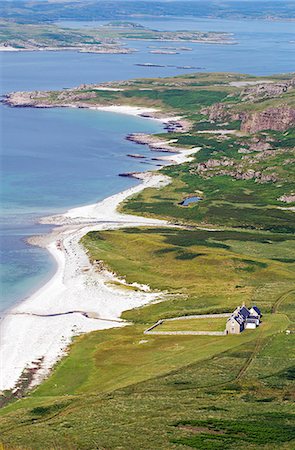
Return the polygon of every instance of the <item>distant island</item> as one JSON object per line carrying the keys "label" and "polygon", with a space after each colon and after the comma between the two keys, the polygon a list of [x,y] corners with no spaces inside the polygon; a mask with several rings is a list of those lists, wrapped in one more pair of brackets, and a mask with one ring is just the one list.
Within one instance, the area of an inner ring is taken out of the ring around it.
{"label": "distant island", "polygon": [[173,19],[181,17],[189,17],[217,19],[232,19],[236,20],[243,19],[288,20],[295,20],[295,11],[294,2],[280,1],[261,1],[258,8],[256,1],[236,1],[226,0],[222,2],[203,0],[194,1],[190,0],[165,2],[161,1],[117,1],[111,2],[90,0],[86,2],[81,0],[69,1],[62,0],[58,1],[42,0],[32,2],[27,0],[25,1],[10,1],[2,2],[1,6],[2,10],[1,15],[6,19],[30,23],[46,23],[61,20],[78,20],[82,21],[97,20],[126,20],[137,17],[146,18],[159,18],[168,17]]}
{"label": "distant island", "polygon": [[80,52],[126,54],[136,51],[123,45],[123,41],[136,41],[140,40],[162,42],[181,42],[219,44],[233,44],[235,42],[231,34],[223,32],[179,31],[162,31],[152,30],[135,23],[118,21],[92,28],[82,29],[73,29],[52,24],[28,24],[11,22],[11,21],[0,20],[1,31],[0,36],[0,51],[43,51],[76,50]]}

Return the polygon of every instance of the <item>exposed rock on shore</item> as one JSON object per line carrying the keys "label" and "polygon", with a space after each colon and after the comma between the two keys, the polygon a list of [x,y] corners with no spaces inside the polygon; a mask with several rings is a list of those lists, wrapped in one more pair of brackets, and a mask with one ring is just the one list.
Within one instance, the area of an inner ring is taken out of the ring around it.
{"label": "exposed rock on shore", "polygon": [[47,98],[49,93],[40,91],[35,91],[33,92],[13,92],[4,96],[4,98],[2,102],[10,106],[18,107],[35,106],[42,104],[42,100],[48,99]]}
{"label": "exposed rock on shore", "polygon": [[174,139],[169,140],[161,139],[156,136],[146,134],[142,133],[133,133],[135,134],[130,134],[125,138],[132,142],[143,145],[148,145],[151,151],[162,152],[173,153],[177,153],[183,151],[188,149],[186,148],[175,147],[175,143],[178,141]]}
{"label": "exposed rock on shore", "polygon": [[141,179],[140,177],[141,173],[139,172],[122,172],[124,173],[119,173],[119,176],[122,177],[126,177],[130,178]]}
{"label": "exposed rock on shore", "polygon": [[132,158],[139,159],[143,159],[147,157],[145,155],[137,154],[127,154],[127,156]]}

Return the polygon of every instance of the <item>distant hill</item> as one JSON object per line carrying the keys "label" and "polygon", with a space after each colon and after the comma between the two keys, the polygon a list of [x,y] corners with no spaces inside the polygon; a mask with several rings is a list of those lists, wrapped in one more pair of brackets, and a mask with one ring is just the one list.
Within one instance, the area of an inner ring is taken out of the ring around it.
{"label": "distant hill", "polygon": [[192,1],[181,0],[168,2],[164,1],[150,1],[142,0],[138,1],[130,0],[108,1],[95,1],[83,2],[80,0],[61,0],[53,1],[41,0],[34,2],[23,0],[14,1],[0,0],[1,17],[17,21],[32,22],[39,22],[61,20],[85,20],[118,19],[126,18],[134,16],[152,16],[156,17],[163,16],[179,17],[184,16],[222,18],[239,18],[256,19],[260,18],[269,19],[295,19],[295,1],[283,2],[279,2],[272,0],[258,1],[248,0],[244,1],[226,0],[222,2],[199,0],[190,0]]}

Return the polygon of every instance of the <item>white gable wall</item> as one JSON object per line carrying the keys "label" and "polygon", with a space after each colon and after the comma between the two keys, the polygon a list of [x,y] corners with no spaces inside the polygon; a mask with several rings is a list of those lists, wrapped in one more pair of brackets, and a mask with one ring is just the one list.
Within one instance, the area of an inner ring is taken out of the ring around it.
{"label": "white gable wall", "polygon": [[246,321],[245,328],[248,329],[256,329],[257,326],[256,323],[247,323]]}
{"label": "white gable wall", "polygon": [[255,309],[253,308],[251,308],[250,311],[250,315],[257,317],[259,317],[259,315]]}

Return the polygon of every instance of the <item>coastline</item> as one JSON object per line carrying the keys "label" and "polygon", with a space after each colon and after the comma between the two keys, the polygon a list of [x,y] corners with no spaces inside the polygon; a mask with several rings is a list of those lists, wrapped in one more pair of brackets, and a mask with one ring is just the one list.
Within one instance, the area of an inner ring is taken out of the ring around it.
{"label": "coastline", "polygon": [[[163,220],[145,218],[119,213],[116,208],[122,201],[148,187],[159,188],[169,183],[169,178],[155,172],[133,173],[142,183],[105,199],[98,203],[71,209],[63,214],[41,219],[43,223],[50,223],[58,226],[48,235],[29,238],[29,243],[46,248],[57,262],[57,270],[51,279],[33,295],[21,302],[7,312],[1,322],[0,373],[0,391],[9,390],[16,394],[21,391],[21,378],[30,373],[31,378],[30,387],[35,386],[48,376],[52,368],[61,357],[65,355],[73,337],[88,332],[126,325],[119,317],[124,310],[138,307],[161,298],[164,293],[150,292],[148,286],[134,286],[136,290],[124,289],[124,280],[117,279],[116,275],[103,268],[99,270],[91,264],[79,240],[88,232],[132,226],[169,226],[167,222]],[[114,112],[141,116],[147,118],[159,120],[166,125],[181,118],[160,117],[156,109],[114,106],[108,107],[101,107],[90,108]],[[175,149],[172,156],[161,158],[172,164],[180,164],[199,149]]]}
{"label": "coastline", "polygon": [[[31,98],[31,92],[13,92],[8,94],[4,94],[0,102],[10,107],[22,108],[23,107],[28,108],[28,107],[45,109],[50,108],[66,108],[85,109],[110,112],[127,115],[137,116],[158,121],[159,121],[165,125],[165,129],[173,132],[175,127],[179,131],[188,131],[191,125],[187,120],[182,118],[182,116],[176,115],[170,116],[165,114],[156,108],[138,106],[122,105],[98,105],[92,106],[85,102],[81,101],[73,103],[69,102],[59,103],[50,103],[42,102],[42,97],[37,99],[37,101]],[[99,85],[94,88],[101,91],[109,91],[110,87],[101,86]]]}
{"label": "coastline", "polygon": [[14,47],[10,45],[6,46],[4,45],[0,45],[0,53],[3,52],[53,52],[68,51],[72,51],[80,53],[105,54],[129,54],[137,52],[135,49],[129,48],[115,47],[109,48],[105,47],[99,48],[89,48],[81,46],[82,47],[32,47],[22,48]]}
{"label": "coastline", "polygon": [[[107,54],[128,54],[135,53],[139,50],[129,47],[123,47],[122,44],[123,38],[120,42],[113,44],[106,43],[99,46],[95,44],[70,45],[61,47],[55,46],[50,46],[29,44],[25,47],[18,47],[8,44],[0,43],[0,52],[44,52],[48,51],[52,52],[65,51],[76,51],[80,53]],[[161,44],[172,43],[200,44],[223,45],[235,45],[239,43],[234,38],[234,33],[230,32],[210,32],[213,34],[223,34],[219,38],[214,36],[197,38],[184,40],[179,38],[162,38],[156,39],[156,42]],[[150,42],[154,44],[155,40],[148,38],[135,38],[128,38],[127,41],[144,42]]]}

